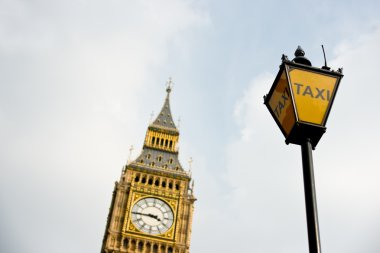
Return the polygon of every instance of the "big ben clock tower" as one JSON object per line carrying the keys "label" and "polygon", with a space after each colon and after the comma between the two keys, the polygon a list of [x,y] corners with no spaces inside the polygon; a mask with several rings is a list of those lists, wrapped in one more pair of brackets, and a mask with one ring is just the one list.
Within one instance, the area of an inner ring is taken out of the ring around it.
{"label": "big ben clock tower", "polygon": [[169,97],[171,90],[171,84],[169,80],[166,97],[163,107],[157,117],[148,127],[142,151],[138,158],[124,166],[120,179],[115,185],[103,240],[101,253],[141,252],[148,253],[189,253],[192,218],[195,199],[190,183],[191,175],[184,170],[179,162],[177,145],[179,137],[179,132],[174,123],[171,114]]}

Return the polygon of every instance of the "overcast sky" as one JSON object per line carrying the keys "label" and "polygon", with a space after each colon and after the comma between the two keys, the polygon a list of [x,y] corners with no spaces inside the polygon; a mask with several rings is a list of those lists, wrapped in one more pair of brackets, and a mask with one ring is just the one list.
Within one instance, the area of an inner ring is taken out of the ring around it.
{"label": "overcast sky", "polygon": [[99,252],[104,231],[114,183],[119,178],[122,166],[126,163],[131,145],[135,147],[132,158],[140,153],[152,111],[158,113],[165,99],[165,84],[169,76],[173,77],[174,85],[171,95],[171,105],[174,118],[180,118],[180,160],[187,170],[190,156],[194,159],[192,169],[197,199],[194,216],[191,253],[212,252],[303,253],[308,251],[300,146],[284,144],[284,138],[263,103],[263,95],[269,91],[284,53],[291,59],[297,46],[301,45],[314,66],[323,66],[321,43],[325,46],[328,64],[332,69],[344,68],[344,76],[327,124],[327,131],[313,153],[322,249],[324,253],[380,253],[380,172],[379,157],[380,125],[379,86],[380,32],[380,1],[289,1],[163,0],[159,1],[81,0],[52,1],[44,0],[0,0],[0,252],[13,253],[76,253]]}

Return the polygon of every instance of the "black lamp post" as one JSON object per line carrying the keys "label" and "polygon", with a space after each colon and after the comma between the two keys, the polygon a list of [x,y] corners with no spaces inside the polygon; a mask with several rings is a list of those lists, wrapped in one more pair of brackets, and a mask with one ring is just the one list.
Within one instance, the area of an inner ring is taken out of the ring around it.
{"label": "black lamp post", "polygon": [[321,68],[312,67],[311,62],[304,56],[305,54],[300,45],[295,52],[295,58],[290,62],[285,54],[282,57],[282,64],[274,82],[269,92],[264,98],[264,102],[279,127],[284,135],[286,144],[292,143],[293,144],[301,145],[306,210],[308,231],[309,249],[309,253],[321,253],[315,186],[312,155],[312,148],[313,150],[326,130],[325,125],[339,85],[340,81],[343,76],[341,68],[337,71],[331,70],[326,65]]}

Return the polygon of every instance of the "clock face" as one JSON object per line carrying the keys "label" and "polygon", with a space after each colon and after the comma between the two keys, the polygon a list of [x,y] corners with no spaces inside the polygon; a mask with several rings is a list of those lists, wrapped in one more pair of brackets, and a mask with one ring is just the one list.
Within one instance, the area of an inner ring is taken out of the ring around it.
{"label": "clock face", "polygon": [[138,230],[149,234],[154,235],[162,234],[169,230],[173,224],[174,218],[173,212],[169,205],[163,201],[159,199],[150,197],[139,200],[134,205],[131,212],[132,218],[132,222]]}

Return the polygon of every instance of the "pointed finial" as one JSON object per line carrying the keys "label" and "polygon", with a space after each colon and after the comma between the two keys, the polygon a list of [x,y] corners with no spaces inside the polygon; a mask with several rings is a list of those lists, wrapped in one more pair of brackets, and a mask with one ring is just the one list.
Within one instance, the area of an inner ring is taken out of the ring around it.
{"label": "pointed finial", "polygon": [[192,166],[193,160],[191,156],[188,162],[189,164],[188,176],[190,176],[191,178],[192,174]]}
{"label": "pointed finial", "polygon": [[304,50],[300,47],[302,46],[298,46],[294,54],[296,57],[300,56],[304,56],[305,54]]}
{"label": "pointed finial", "polygon": [[132,144],[129,149],[129,154],[127,163],[129,164],[131,160],[132,150],[133,152],[134,148]]}
{"label": "pointed finial", "polygon": [[167,82],[167,86],[166,90],[168,94],[171,92],[173,84],[172,78],[170,76]]}
{"label": "pointed finial", "polygon": [[281,58],[282,62],[287,61],[288,61],[288,56],[284,54],[283,53]]}
{"label": "pointed finial", "polygon": [[293,62],[305,65],[312,66],[311,62],[304,56],[305,54],[304,50],[300,47],[302,46],[298,46],[294,54],[296,57],[292,60]]}
{"label": "pointed finial", "polygon": [[193,194],[194,186],[194,180],[191,180],[191,186],[189,186],[188,192],[191,196]]}
{"label": "pointed finial", "polygon": [[189,172],[191,172],[192,168],[193,159],[191,156],[188,162],[189,164]]}
{"label": "pointed finial", "polygon": [[177,123],[177,128],[179,131],[180,127],[181,119],[179,116]]}
{"label": "pointed finial", "polygon": [[149,123],[152,123],[153,122],[154,112],[153,110],[150,115],[150,118]]}

